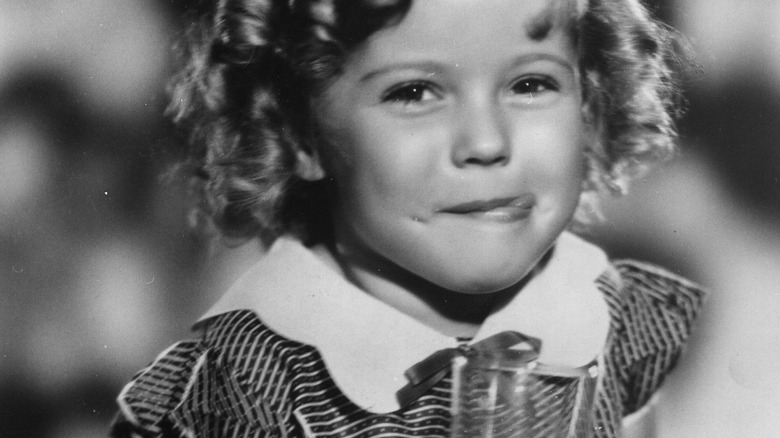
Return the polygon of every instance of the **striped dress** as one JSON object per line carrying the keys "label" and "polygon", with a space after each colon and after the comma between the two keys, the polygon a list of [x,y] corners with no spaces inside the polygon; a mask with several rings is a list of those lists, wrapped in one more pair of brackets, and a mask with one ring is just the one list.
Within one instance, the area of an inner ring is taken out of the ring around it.
{"label": "striped dress", "polygon": [[[451,423],[450,408],[452,378],[448,375],[410,404],[394,412],[378,414],[364,410],[352,402],[336,385],[316,347],[285,338],[265,325],[254,311],[237,310],[210,317],[199,324],[200,338],[174,344],[133,378],[119,396],[120,410],[112,426],[113,437],[448,437]],[[678,359],[704,297],[702,290],[688,281],[653,266],[631,261],[616,262],[598,278],[597,285],[609,307],[610,325],[587,427],[572,434],[570,424],[577,411],[579,385],[569,379],[552,376],[542,379],[536,391],[543,414],[527,437],[620,437],[623,417],[638,411],[647,403]]]}

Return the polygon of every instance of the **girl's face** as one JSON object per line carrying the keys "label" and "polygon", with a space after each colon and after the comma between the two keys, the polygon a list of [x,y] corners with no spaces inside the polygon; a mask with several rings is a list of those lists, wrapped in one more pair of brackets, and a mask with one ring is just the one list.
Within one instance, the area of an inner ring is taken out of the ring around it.
{"label": "girl's face", "polygon": [[474,294],[494,292],[511,286],[526,276],[569,222],[578,203],[583,175],[583,125],[576,53],[565,30],[551,26],[553,0],[417,0],[399,25],[378,31],[353,53],[336,81],[315,101],[316,114],[326,140],[322,148],[323,165],[336,182],[335,222],[337,244],[342,252],[387,272],[401,271],[450,290]]}

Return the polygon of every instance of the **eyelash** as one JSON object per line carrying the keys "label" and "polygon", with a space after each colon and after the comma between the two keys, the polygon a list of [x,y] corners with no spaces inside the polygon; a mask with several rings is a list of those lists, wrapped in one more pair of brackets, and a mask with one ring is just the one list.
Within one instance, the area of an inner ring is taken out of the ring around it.
{"label": "eyelash", "polygon": [[542,77],[527,77],[519,80],[513,84],[511,88],[515,94],[533,97],[544,92],[554,91],[558,91],[559,88],[555,82],[550,79]]}
{"label": "eyelash", "polygon": [[[411,110],[413,106],[424,106],[441,98],[441,94],[436,89],[434,85],[429,83],[419,81],[400,84],[390,89],[381,96],[381,102],[386,103],[400,105],[406,109]],[[510,88],[511,92],[516,96],[533,99],[545,93],[558,91],[559,87],[555,81],[549,78],[532,76],[522,78],[515,82]],[[432,96],[425,96],[429,94]],[[524,102],[527,104],[531,102]]]}
{"label": "eyelash", "polygon": [[430,100],[425,98],[425,94],[428,93],[434,94],[434,97],[440,97],[431,84],[420,82],[413,82],[409,83],[404,83],[392,88],[382,95],[381,100],[384,103],[397,103],[405,105],[416,104]]}

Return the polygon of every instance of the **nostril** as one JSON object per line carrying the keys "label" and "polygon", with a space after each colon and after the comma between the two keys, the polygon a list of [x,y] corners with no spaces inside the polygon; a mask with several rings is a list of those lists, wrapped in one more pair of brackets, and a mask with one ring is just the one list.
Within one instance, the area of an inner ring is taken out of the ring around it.
{"label": "nostril", "polygon": [[502,164],[508,161],[508,157],[503,155],[498,156],[488,157],[480,157],[474,156],[470,157],[465,160],[465,164],[470,165],[477,165],[486,166]]}

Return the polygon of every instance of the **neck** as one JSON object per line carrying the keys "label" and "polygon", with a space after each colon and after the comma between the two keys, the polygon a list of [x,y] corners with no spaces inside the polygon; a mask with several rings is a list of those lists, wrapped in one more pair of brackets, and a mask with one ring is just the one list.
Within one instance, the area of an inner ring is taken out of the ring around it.
{"label": "neck", "polygon": [[384,258],[369,257],[364,254],[352,253],[337,245],[329,247],[320,246],[314,250],[320,257],[333,267],[337,269],[351,282],[368,294],[388,305],[447,336],[470,338],[475,335],[488,315],[511,299],[525,285],[525,280],[504,290],[485,294],[467,294],[455,292],[436,285],[408,271]]}

